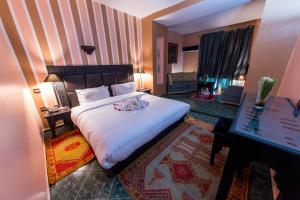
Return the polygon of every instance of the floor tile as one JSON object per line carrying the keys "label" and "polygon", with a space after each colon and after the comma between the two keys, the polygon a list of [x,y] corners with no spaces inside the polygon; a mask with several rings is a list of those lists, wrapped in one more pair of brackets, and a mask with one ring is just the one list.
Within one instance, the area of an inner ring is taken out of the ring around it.
{"label": "floor tile", "polygon": [[83,184],[84,180],[86,180],[88,176],[88,173],[84,172],[75,172],[59,181],[53,186],[51,187],[50,192],[51,199],[57,200],[61,200],[70,199],[70,200],[75,199],[81,188]]}
{"label": "floor tile", "polygon": [[112,188],[109,198],[110,199],[131,199],[129,195],[121,184],[119,180],[116,178],[115,177]]}
{"label": "floor tile", "polygon": [[92,161],[93,165],[93,170],[103,170],[103,169],[97,159],[95,159]]}
{"label": "floor tile", "polygon": [[76,200],[81,199],[105,199],[109,197],[109,195],[113,182],[113,178],[109,178],[102,172],[98,170],[99,171],[91,171],[84,183],[76,199]]}

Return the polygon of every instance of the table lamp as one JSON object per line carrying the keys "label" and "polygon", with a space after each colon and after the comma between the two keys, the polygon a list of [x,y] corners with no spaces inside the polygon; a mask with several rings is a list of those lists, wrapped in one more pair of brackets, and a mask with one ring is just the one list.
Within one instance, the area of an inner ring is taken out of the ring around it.
{"label": "table lamp", "polygon": [[138,73],[140,74],[140,88],[141,90],[144,89],[144,85],[143,81],[142,74],[145,74],[145,72],[143,68],[139,68],[137,72]]}
{"label": "table lamp", "polygon": [[240,86],[244,86],[245,82],[245,76],[244,75],[240,75],[238,79]]}
{"label": "table lamp", "polygon": [[55,92],[55,94],[59,104],[59,107],[63,106],[61,104],[61,102],[57,91],[56,84],[58,82],[62,82],[62,79],[56,74],[48,74],[44,81],[45,82],[51,82],[54,90]]}

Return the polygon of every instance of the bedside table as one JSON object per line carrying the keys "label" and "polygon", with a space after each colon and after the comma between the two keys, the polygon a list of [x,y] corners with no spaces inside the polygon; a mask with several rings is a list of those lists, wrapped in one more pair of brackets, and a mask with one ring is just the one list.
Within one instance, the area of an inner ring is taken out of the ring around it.
{"label": "bedside table", "polygon": [[151,89],[143,88],[145,89],[139,89],[135,90],[138,92],[144,92],[150,94],[151,94]]}
{"label": "bedside table", "polygon": [[56,122],[60,120],[64,120],[63,121],[65,125],[69,125],[73,130],[74,128],[74,127],[73,123],[71,119],[71,109],[67,108],[68,109],[60,110],[57,112],[51,113],[47,112],[44,117],[47,121],[49,125],[50,130],[53,137],[57,136],[56,135]]}

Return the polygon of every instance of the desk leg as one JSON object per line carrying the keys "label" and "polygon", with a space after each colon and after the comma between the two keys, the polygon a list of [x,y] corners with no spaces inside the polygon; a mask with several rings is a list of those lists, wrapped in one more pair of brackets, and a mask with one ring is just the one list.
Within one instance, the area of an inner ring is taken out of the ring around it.
{"label": "desk leg", "polygon": [[275,177],[275,179],[278,185],[278,187],[280,191],[278,199],[291,200],[299,200],[300,194],[300,187],[299,183],[300,175],[299,171],[300,167],[300,160],[287,158],[283,161],[280,162],[280,164],[279,168]]}
{"label": "desk leg", "polygon": [[222,177],[219,186],[216,197],[216,200],[226,200],[233,180],[235,173],[236,172],[244,168],[248,165],[249,165],[251,158],[247,156],[245,156],[246,152],[249,152],[249,148],[251,148],[252,147],[242,141],[237,139],[234,139],[231,145],[227,158],[223,171]]}
{"label": "desk leg", "polygon": [[233,148],[231,146],[231,148],[228,155],[225,166],[224,167],[222,176],[217,193],[216,198],[216,200],[226,200],[229,191],[233,180],[236,169],[235,163],[236,159],[235,153]]}
{"label": "desk leg", "polygon": [[214,165],[215,155],[216,154],[220,151],[222,150],[222,144],[220,140],[219,141],[219,137],[216,133],[214,136],[214,139],[211,152],[210,161],[210,165]]}

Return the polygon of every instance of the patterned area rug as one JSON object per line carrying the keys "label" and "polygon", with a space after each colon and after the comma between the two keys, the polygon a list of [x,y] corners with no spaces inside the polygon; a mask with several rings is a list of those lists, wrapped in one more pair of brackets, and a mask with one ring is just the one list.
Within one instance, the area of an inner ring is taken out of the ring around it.
{"label": "patterned area rug", "polygon": [[220,103],[218,98],[221,96],[216,96],[214,101],[200,100],[195,100],[195,99],[191,97],[196,94],[190,93],[186,94],[178,94],[168,95],[164,97],[167,98],[172,99],[184,102],[190,104],[191,108],[191,110],[189,111],[216,117],[224,117],[232,119],[234,119],[238,108],[239,107]]}
{"label": "patterned area rug", "polygon": [[[213,138],[211,131],[213,127],[203,122],[189,118],[157,143],[119,174],[118,178],[132,198],[136,200],[169,200],[173,199],[194,200],[211,200],[215,198],[223,168],[227,153],[227,149],[220,152],[216,157],[214,166],[209,165],[209,160]],[[248,184],[249,170],[247,169],[241,173],[239,179],[235,178],[229,196],[229,200],[243,200],[247,199]]]}
{"label": "patterned area rug", "polygon": [[84,165],[90,161],[94,158],[94,153],[92,149],[83,136],[80,131],[73,131],[52,139],[50,139],[45,142],[46,146],[46,154],[47,162],[48,178],[49,184],[53,184],[71,173]]}
{"label": "patterned area rug", "polygon": [[191,98],[195,100],[206,101],[215,101],[216,99],[216,95],[212,95],[212,96],[208,93],[200,93],[200,95],[199,93],[197,97],[197,94],[193,95]]}

